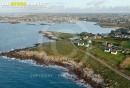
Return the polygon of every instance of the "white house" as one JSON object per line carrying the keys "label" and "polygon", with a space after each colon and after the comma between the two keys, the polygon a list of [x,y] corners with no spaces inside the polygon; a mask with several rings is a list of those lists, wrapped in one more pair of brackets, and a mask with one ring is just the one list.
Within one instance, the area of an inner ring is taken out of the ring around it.
{"label": "white house", "polygon": [[91,44],[87,44],[83,46],[88,47],[91,46],[89,45]]}
{"label": "white house", "polygon": [[111,54],[113,54],[117,55],[117,50],[113,50],[112,49]]}
{"label": "white house", "polygon": [[83,38],[84,40],[88,39],[88,36],[87,36]]}
{"label": "white house", "polygon": [[79,40],[81,38],[77,36],[75,37],[69,39],[71,40]]}
{"label": "white house", "polygon": [[111,52],[111,49],[109,48],[105,48],[104,52]]}
{"label": "white house", "polygon": [[88,40],[88,43],[92,43],[92,41],[90,40]]}
{"label": "white house", "polygon": [[78,46],[84,46],[86,44],[82,43],[78,43]]}
{"label": "white house", "polygon": [[94,36],[93,39],[101,39],[103,37],[99,36]]}

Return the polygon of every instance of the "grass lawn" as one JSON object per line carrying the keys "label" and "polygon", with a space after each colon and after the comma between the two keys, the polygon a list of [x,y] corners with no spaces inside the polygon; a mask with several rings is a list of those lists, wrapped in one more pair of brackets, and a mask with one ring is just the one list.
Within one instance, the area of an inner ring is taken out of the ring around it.
{"label": "grass lawn", "polygon": [[112,63],[116,65],[119,65],[121,61],[124,61],[122,60],[126,57],[121,53],[119,53],[116,55],[115,55],[108,53],[103,51],[105,50],[98,48],[94,49],[91,51],[91,52],[96,55],[107,61]]}
{"label": "grass lawn", "polygon": [[130,41],[123,41],[122,43],[122,47],[126,49],[130,49]]}
{"label": "grass lawn", "polygon": [[56,32],[51,31],[53,35],[54,35],[62,39],[66,39],[71,38],[77,36],[77,34],[70,33],[66,33]]}
{"label": "grass lawn", "polygon": [[[101,74],[106,80],[106,82],[110,84],[110,88],[129,88],[130,84],[130,81],[126,79],[115,73],[103,65],[91,58],[87,56],[87,55],[73,47],[73,45],[72,45],[70,40],[62,40],[60,41],[45,43],[40,46],[36,48],[30,49],[34,51],[34,50],[37,51],[42,51],[42,50],[46,51],[48,55],[59,55],[63,56],[70,57],[78,59],[78,61],[82,61],[85,62],[85,65],[93,69],[97,74]],[[119,63],[121,59],[116,58]],[[98,52],[101,52],[99,49]],[[109,55],[110,54],[106,55],[109,56]],[[105,54],[104,56],[106,57]],[[116,61],[111,61],[114,62]],[[117,62],[116,64],[118,64]]]}
{"label": "grass lawn", "polygon": [[73,47],[73,45],[72,45],[70,40],[60,40],[60,41],[45,43],[44,43],[38,47],[36,48],[30,49],[32,50],[39,51],[43,51],[47,52],[48,55],[57,55],[71,57],[71,58],[75,57],[79,57],[80,58],[83,54],[84,56],[84,54]]}
{"label": "grass lawn", "polygon": [[101,42],[104,41],[105,42],[106,41],[110,43],[120,43],[120,41],[115,38],[100,38],[102,39],[97,39],[93,41]]}
{"label": "grass lawn", "polygon": [[112,38],[108,37],[110,38],[104,38],[93,40],[98,42],[107,41],[109,43],[117,43],[122,44],[124,42],[128,42],[128,39],[120,38]]}

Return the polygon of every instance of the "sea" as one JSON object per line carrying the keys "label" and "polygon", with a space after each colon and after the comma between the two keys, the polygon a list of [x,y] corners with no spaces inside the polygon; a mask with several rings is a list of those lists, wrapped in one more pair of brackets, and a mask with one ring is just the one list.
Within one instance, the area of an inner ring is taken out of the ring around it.
{"label": "sea", "polygon": [[[92,88],[89,84],[85,84],[84,85],[83,80],[76,80],[76,76],[74,74],[70,74],[68,73],[68,69],[58,66],[51,66],[37,65],[36,62],[30,59],[31,60],[16,60],[15,58],[1,57],[0,58],[0,88]],[[54,41],[47,38],[40,34],[39,35],[39,31],[53,31],[69,33],[80,33],[86,31],[86,32],[97,33],[109,33],[110,31],[116,29],[114,28],[101,28],[99,25],[93,25],[97,23],[93,22],[90,22],[80,21],[75,24],[67,23],[56,23],[36,22],[23,22],[16,24],[6,23],[0,22],[0,52],[4,52],[11,51],[11,50],[23,48],[30,47],[34,46],[34,44],[39,43],[49,42],[53,42]],[[39,24],[44,23],[48,25],[41,25]]]}

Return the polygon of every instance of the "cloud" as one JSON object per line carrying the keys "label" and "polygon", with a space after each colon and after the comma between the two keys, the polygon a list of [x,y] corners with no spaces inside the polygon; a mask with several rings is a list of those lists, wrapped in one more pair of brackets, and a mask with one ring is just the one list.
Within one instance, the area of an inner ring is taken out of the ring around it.
{"label": "cloud", "polygon": [[124,6],[121,5],[117,6],[106,6],[105,3],[106,5],[106,0],[94,0],[92,1],[87,3],[87,5],[86,7],[82,5],[86,5],[86,4],[82,3],[84,4],[78,4],[80,5],[74,4],[74,5],[61,3],[55,4],[56,3],[50,4],[49,4],[43,8],[15,8],[17,9],[11,8],[0,8],[1,12],[0,13],[14,13],[12,12],[17,13],[17,12],[26,13],[130,13],[130,5]]}
{"label": "cloud", "polygon": [[107,1],[105,0],[93,0],[95,1],[88,2],[86,5],[88,6],[99,7],[105,3]]}

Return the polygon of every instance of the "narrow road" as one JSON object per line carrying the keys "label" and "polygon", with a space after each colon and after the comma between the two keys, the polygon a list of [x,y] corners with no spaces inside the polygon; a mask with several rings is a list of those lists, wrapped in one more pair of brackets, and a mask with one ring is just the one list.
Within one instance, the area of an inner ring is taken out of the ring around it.
{"label": "narrow road", "polygon": [[86,52],[82,50],[75,46],[73,42],[71,40],[72,45],[77,49],[82,52],[83,52],[88,56],[92,58],[97,61],[103,65],[107,67],[116,73],[125,78],[129,80],[130,80],[130,76],[127,75],[123,73],[116,69],[115,69],[109,65],[107,64],[99,58],[96,57],[88,52]]}

